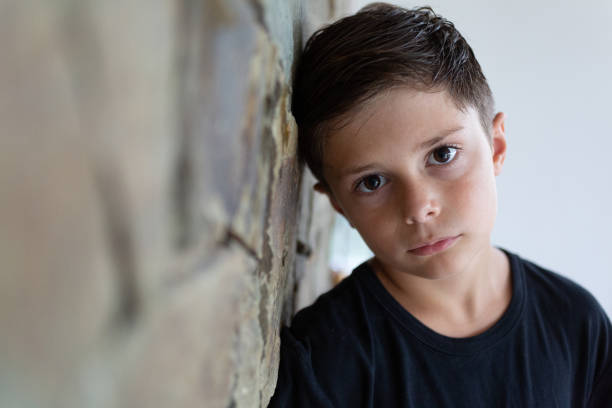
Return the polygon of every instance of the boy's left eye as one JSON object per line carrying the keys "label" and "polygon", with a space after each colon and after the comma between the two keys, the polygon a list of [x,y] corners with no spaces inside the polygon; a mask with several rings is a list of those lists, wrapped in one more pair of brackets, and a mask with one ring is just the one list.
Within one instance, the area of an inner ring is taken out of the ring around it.
{"label": "boy's left eye", "polygon": [[458,149],[457,147],[449,146],[441,146],[432,151],[432,152],[428,158],[428,164],[439,165],[447,164],[452,161],[457,153]]}

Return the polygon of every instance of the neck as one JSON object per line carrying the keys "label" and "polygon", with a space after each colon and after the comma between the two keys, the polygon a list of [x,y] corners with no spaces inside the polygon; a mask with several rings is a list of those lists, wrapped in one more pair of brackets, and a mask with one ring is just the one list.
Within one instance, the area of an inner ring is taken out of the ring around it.
{"label": "neck", "polygon": [[403,272],[390,270],[375,259],[372,265],[382,283],[400,304],[418,318],[442,320],[456,324],[463,324],[476,321],[488,313],[493,305],[509,302],[511,296],[508,260],[503,252],[489,245],[474,256],[464,269],[442,279],[428,279]]}

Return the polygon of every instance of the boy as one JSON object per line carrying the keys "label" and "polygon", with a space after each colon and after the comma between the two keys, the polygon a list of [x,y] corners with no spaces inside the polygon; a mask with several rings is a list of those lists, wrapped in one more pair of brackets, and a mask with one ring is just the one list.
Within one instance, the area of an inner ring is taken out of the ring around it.
{"label": "boy", "polygon": [[587,291],[571,281],[506,251],[491,246],[490,237],[496,213],[496,176],[500,173],[506,153],[503,113],[494,114],[492,93],[470,47],[452,24],[426,7],[412,11],[378,2],[315,33],[308,42],[296,73],[292,108],[299,127],[299,151],[319,181],[315,188],[328,196],[333,207],[357,229],[375,256],[355,269],[348,278],[295,316],[290,329],[284,328],[281,335],[281,357],[277,387],[270,407],[612,407],[612,327],[602,308]]}

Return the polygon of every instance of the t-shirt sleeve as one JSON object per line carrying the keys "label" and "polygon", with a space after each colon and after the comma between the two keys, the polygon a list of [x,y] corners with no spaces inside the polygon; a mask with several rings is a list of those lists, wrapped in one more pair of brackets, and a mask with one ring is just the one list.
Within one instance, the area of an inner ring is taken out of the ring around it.
{"label": "t-shirt sleeve", "polygon": [[596,344],[595,348],[596,352],[591,358],[594,358],[594,366],[597,367],[594,378],[593,387],[589,401],[589,408],[612,408],[612,325],[601,306],[598,305],[597,316],[597,323],[592,325],[593,329],[591,335]]}
{"label": "t-shirt sleeve", "polygon": [[608,365],[600,376],[591,395],[589,406],[591,408],[612,408],[612,365],[608,360]]}
{"label": "t-shirt sleeve", "polygon": [[314,407],[333,408],[332,404],[327,397],[318,382],[312,365],[310,345],[308,340],[298,340],[289,328],[284,327],[281,332],[280,360],[277,383],[275,392],[268,406],[270,408],[309,408]]}

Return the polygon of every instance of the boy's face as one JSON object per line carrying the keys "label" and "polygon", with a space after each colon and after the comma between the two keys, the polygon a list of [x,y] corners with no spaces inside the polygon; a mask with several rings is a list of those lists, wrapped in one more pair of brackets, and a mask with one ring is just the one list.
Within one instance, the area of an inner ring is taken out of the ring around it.
{"label": "boy's face", "polygon": [[[347,125],[330,133],[324,148],[324,174],[330,190],[326,191],[333,205],[358,231],[385,269],[408,273],[430,279],[440,279],[465,269],[491,251],[490,238],[497,209],[495,176],[500,172],[505,157],[504,116],[500,113],[494,118],[490,141],[480,123],[478,114],[472,107],[463,112],[457,108],[447,92],[427,93],[400,87],[384,93],[348,115]],[[422,246],[443,240],[436,245]]]}

